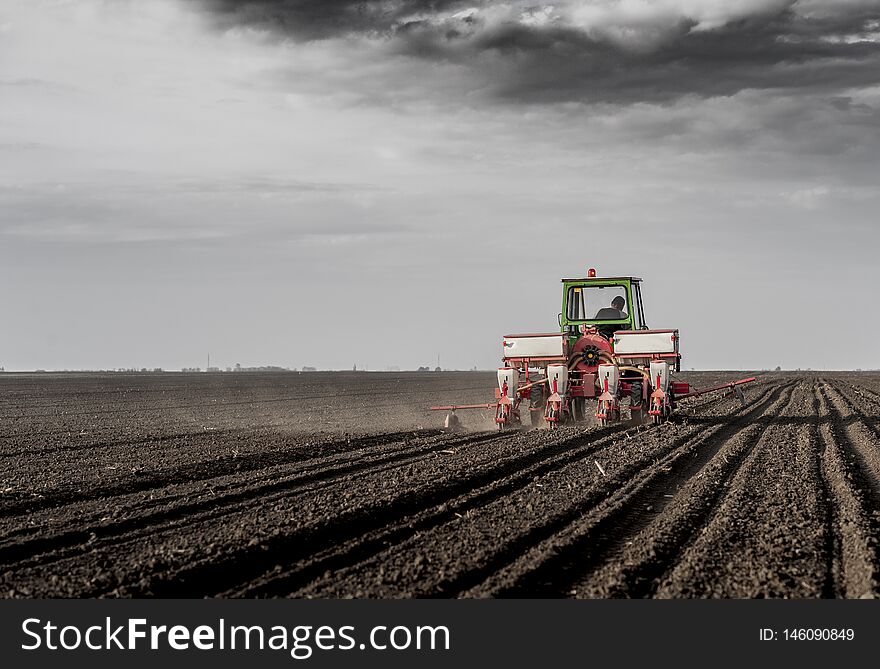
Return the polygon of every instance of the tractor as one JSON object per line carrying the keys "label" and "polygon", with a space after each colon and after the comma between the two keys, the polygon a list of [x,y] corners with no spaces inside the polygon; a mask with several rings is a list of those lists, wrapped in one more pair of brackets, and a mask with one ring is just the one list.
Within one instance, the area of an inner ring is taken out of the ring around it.
{"label": "tractor", "polygon": [[460,409],[494,408],[494,422],[498,430],[522,426],[524,410],[528,412],[530,425],[553,429],[562,424],[584,420],[593,415],[597,424],[604,426],[621,420],[624,405],[635,425],[647,422],[661,423],[671,417],[678,399],[724,388],[736,388],[755,379],[745,379],[702,391],[691,392],[689,384],[672,380],[672,373],[680,371],[679,334],[678,329],[649,329],[645,319],[641,291],[641,279],[637,277],[598,277],[595,269],[590,268],[584,278],[562,278],[562,308],[558,316],[559,332],[505,335],[503,339],[502,367],[497,370],[496,402],[487,404],[434,406],[430,410],[447,410],[446,427],[452,429],[461,425],[454,412]]}

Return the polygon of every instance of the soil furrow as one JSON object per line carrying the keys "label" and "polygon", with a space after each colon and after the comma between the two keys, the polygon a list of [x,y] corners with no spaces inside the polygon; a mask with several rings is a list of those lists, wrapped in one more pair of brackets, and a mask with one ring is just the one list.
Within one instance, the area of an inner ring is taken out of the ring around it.
{"label": "soil furrow", "polygon": [[830,533],[834,558],[829,568],[833,586],[825,594],[830,597],[862,598],[877,593],[877,577],[875,566],[878,562],[876,542],[872,541],[870,515],[866,510],[862,495],[852,479],[845,453],[835,433],[832,416],[823,387],[827,384],[823,381],[816,386],[813,407],[816,418],[816,424],[813,429],[821,445],[819,454],[823,482],[828,495]]}
{"label": "soil furrow", "polygon": [[[183,592],[191,596],[213,595],[234,589],[255,580],[259,580],[279,563],[305,560],[328,549],[389,526],[393,527],[399,522],[408,527],[413,517],[432,507],[447,507],[451,501],[478,488],[487,487],[489,495],[502,494],[491,489],[496,482],[538,465],[545,465],[566,457],[568,449],[585,439],[581,436],[563,438],[563,430],[557,437],[549,436],[552,444],[512,457],[503,458],[498,462],[458,470],[458,475],[397,493],[388,500],[366,500],[365,504],[329,517],[317,524],[303,527],[289,534],[274,535],[265,542],[235,552],[219,564],[214,561],[191,565],[168,577],[149,583],[149,593],[161,595],[166,592]],[[627,431],[624,425],[588,431],[586,449],[591,448],[589,441],[605,434],[610,439]],[[248,564],[247,570],[227,568],[226,564]],[[520,437],[535,433],[508,433],[507,437]],[[496,447],[504,448],[507,443],[501,442]]]}
{"label": "soil furrow", "polygon": [[[117,483],[94,486],[89,490],[57,488],[50,492],[36,496],[31,495],[7,496],[9,501],[0,507],[0,518],[19,515],[79,503],[165,488],[177,484],[190,484],[231,475],[240,476],[278,466],[293,466],[295,471],[314,468],[321,471],[333,463],[345,468],[345,461],[353,461],[355,469],[362,465],[364,455],[360,449],[375,447],[397,449],[399,444],[423,437],[445,438],[440,430],[392,434],[380,440],[370,436],[362,440],[350,439],[322,444],[306,449],[295,447],[242,455],[234,454],[229,457],[143,473],[134,478],[127,478]],[[419,445],[405,451],[433,451],[429,446]],[[400,453],[392,453],[388,458],[395,458]],[[195,448],[199,444],[188,444]]]}
{"label": "soil furrow", "polygon": [[874,509],[880,511],[880,445],[876,436],[864,419],[864,415],[851,400],[838,390],[834,383],[829,381],[822,388],[828,401],[833,421],[839,437],[843,439],[844,445],[854,457],[858,464]]}
{"label": "soil furrow", "polygon": [[850,412],[857,418],[867,436],[869,441],[880,444],[880,428],[877,424],[878,418],[867,413],[864,406],[865,401],[872,406],[871,411],[880,411],[880,401],[868,396],[857,387],[851,384],[843,384],[839,382],[831,382],[827,384],[833,387],[833,392],[837,394]]}
{"label": "soil furrow", "polygon": [[[476,446],[498,438],[497,432],[461,438],[447,439],[428,447],[418,446],[400,453],[374,458],[352,458],[349,453],[341,464],[329,466],[325,463],[299,468],[291,475],[277,474],[262,479],[258,484],[234,482],[230,492],[211,491],[210,495],[201,494],[199,500],[191,502],[192,493],[183,496],[182,504],[169,505],[166,497],[158,510],[141,513],[133,512],[125,519],[94,525],[86,525],[74,530],[27,540],[17,537],[0,545],[0,565],[9,566],[19,561],[25,564],[59,560],[69,556],[69,550],[92,550],[101,545],[134,539],[172,528],[196,524],[233,513],[240,508],[247,508],[256,500],[268,504],[290,494],[302,495],[330,485],[342,477],[351,482],[359,476],[374,475],[395,467],[404,466],[456,446]],[[49,557],[40,558],[44,553],[52,553]]]}
{"label": "soil furrow", "polygon": [[747,425],[766,412],[772,413],[787,401],[792,391],[792,383],[775,389],[762,401],[745,408],[737,415],[714,429],[699,428],[692,439],[627,482],[594,510],[529,551],[502,573],[493,575],[483,584],[467,591],[467,595],[518,596],[566,596],[577,593],[577,584],[608,561],[636,534],[649,523],[656,513],[651,502],[659,504],[687,480],[694,476],[732,439]]}
{"label": "soil furrow", "polygon": [[[696,430],[687,427],[681,435],[675,425],[667,425],[624,440],[616,440],[589,453],[589,458],[579,453],[562,467],[535,473],[528,485],[506,496],[497,496],[491,501],[462,507],[441,524],[395,544],[366,560],[346,566],[295,592],[294,596],[336,597],[351,594],[358,596],[384,596],[398,591],[401,575],[406,574],[406,581],[419,584],[404,591],[407,596],[451,596],[484,580],[486,575],[510,563],[515,557],[572,522],[613,492],[614,487],[686,441]],[[600,460],[606,464],[605,475],[600,475],[594,464]],[[511,523],[520,518],[521,530]],[[719,422],[728,420],[728,415],[716,417]],[[443,554],[457,556],[451,563]],[[274,594],[287,594],[282,589]]]}
{"label": "soil furrow", "polygon": [[[532,481],[580,460],[588,454],[598,454],[605,444],[613,444],[622,437],[616,432],[611,436],[586,442],[583,447],[577,447],[578,437],[572,441],[573,450],[510,477],[494,482],[483,488],[469,492],[457,499],[440,505],[435,511],[430,509],[402,521],[398,524],[369,533],[350,542],[337,546],[289,570],[269,575],[241,589],[226,593],[230,595],[263,596],[284,595],[302,587],[317,575],[322,576],[329,571],[334,573],[351,565],[373,557],[379,551],[390,545],[397,545],[414,537],[422,537],[424,533],[453,516],[463,518],[493,502],[504,501],[505,497],[528,484]],[[715,397],[701,403],[704,408],[724,401],[725,397]],[[622,438],[630,438],[631,430],[627,430]],[[640,434],[647,434],[648,427]]]}
{"label": "soil furrow", "polygon": [[801,383],[780,416],[762,435],[743,465],[730,481],[729,488],[709,521],[660,582],[655,597],[820,597],[829,595],[829,566],[834,562],[833,541],[827,530],[828,511],[819,466],[812,414],[814,395],[808,383]]}
{"label": "soil furrow", "polygon": [[285,595],[304,586],[317,577],[322,576],[329,570],[335,571],[373,556],[379,551],[415,535],[421,535],[448,520],[452,515],[463,516],[530,484],[537,478],[562,468],[571,463],[597,453],[606,445],[620,439],[620,435],[615,433],[593,441],[587,436],[563,445],[567,450],[560,454],[463,494],[371,532],[311,557],[291,570],[281,574],[271,574],[261,578],[241,589],[226,594],[238,596],[264,596]]}

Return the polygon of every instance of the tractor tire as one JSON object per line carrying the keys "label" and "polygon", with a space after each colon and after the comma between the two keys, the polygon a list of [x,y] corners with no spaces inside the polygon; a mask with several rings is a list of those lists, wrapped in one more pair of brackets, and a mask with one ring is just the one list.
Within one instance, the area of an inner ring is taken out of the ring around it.
{"label": "tractor tire", "polygon": [[643,385],[642,381],[634,381],[631,383],[630,398],[630,403],[631,407],[636,408],[643,406]]}

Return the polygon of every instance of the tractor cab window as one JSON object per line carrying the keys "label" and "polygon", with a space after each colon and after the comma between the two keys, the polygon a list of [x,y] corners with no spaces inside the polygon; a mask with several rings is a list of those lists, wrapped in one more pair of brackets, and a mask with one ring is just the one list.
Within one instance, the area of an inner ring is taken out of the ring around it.
{"label": "tractor cab window", "polygon": [[647,329],[647,324],[645,323],[645,319],[641,294],[640,283],[638,282],[633,282],[632,286],[633,292],[633,297],[635,304],[631,310],[633,315],[633,329]]}
{"label": "tractor cab window", "polygon": [[628,319],[630,307],[628,303],[628,295],[626,287],[622,285],[613,285],[609,286],[573,286],[569,288],[567,304],[567,316],[568,320],[605,321],[618,321]]}

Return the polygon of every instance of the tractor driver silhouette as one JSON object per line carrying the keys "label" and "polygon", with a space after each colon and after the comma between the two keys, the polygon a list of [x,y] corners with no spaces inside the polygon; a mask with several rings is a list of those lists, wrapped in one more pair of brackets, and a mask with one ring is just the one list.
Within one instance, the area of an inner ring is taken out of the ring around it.
{"label": "tractor driver silhouette", "polygon": [[[610,307],[606,307],[601,309],[596,313],[595,320],[619,320],[628,318],[627,312],[623,311],[625,305],[625,299],[621,296],[617,296],[613,298]],[[621,329],[621,325],[615,324],[608,324],[598,326],[599,333],[609,339],[617,329]]]}
{"label": "tractor driver silhouette", "polygon": [[616,296],[612,301],[610,307],[606,307],[599,310],[594,318],[597,320],[617,320],[627,318],[627,313],[623,309],[625,305],[625,299],[621,296]]}

